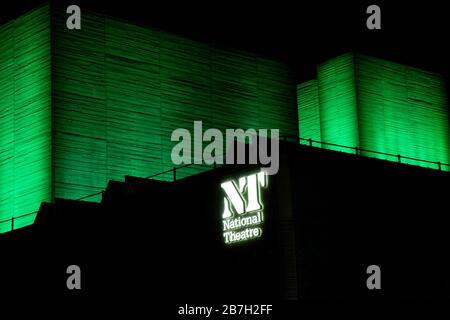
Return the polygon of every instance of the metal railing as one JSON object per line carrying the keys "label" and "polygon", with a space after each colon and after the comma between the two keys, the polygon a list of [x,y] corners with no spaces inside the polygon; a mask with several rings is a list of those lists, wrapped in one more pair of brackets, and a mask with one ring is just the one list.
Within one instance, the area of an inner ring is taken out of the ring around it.
{"label": "metal railing", "polygon": [[[322,146],[330,146],[345,149],[353,152],[346,152],[349,153],[353,153],[359,156],[367,156],[371,154],[377,155],[381,155],[395,158],[396,162],[406,164],[411,164],[401,160],[408,160],[423,164],[431,164],[436,167],[426,167],[428,168],[435,169],[439,171],[450,171],[450,164],[439,162],[441,161],[433,161],[416,158],[389,153],[366,149],[362,148],[358,146],[348,146],[332,143],[321,141],[314,140],[309,138],[304,138],[293,136],[286,135],[280,138],[285,141],[292,141],[297,142],[303,145],[302,141],[307,142],[310,147],[316,147],[324,149],[329,149]],[[330,149],[330,150],[337,151],[337,150]],[[385,160],[391,161],[387,159],[381,159]]]}
{"label": "metal railing", "polygon": [[[353,153],[358,156],[367,156],[367,154],[373,154],[394,157],[398,163],[409,164],[401,161],[403,160],[409,160],[419,162],[417,163],[432,164],[437,167],[430,169],[435,169],[441,171],[450,171],[450,164],[443,163],[438,161],[432,161],[409,157],[400,155],[365,149],[358,146],[353,147],[332,143],[288,135],[282,135],[279,140],[295,142],[305,146],[302,142],[306,142],[309,147],[325,149],[323,146],[328,146],[340,148],[352,151],[346,153]],[[192,163],[179,166],[145,177],[144,179],[152,179],[163,175],[170,174],[172,177],[172,181],[177,181],[177,171],[185,168],[197,166],[204,167],[213,167],[213,169],[217,169],[217,164],[215,162],[211,165],[205,164],[200,164]],[[37,214],[38,211],[1,221],[0,222],[0,226],[4,223],[11,222],[11,230],[14,230],[14,221],[33,214]],[[104,194],[105,190],[100,191],[74,200],[79,201],[103,194]],[[337,151],[337,150],[330,149],[330,150]]]}
{"label": "metal railing", "polygon": [[[198,164],[194,163],[182,165],[154,174],[143,178],[144,179],[150,179],[150,180],[159,176],[165,175],[169,173],[172,178],[172,182],[177,180],[177,171],[190,167],[196,167],[194,166],[205,168],[209,168],[216,169],[219,165],[214,162],[214,163],[210,165],[206,164]],[[3,224],[11,223],[9,231],[15,230],[15,221],[34,214],[38,214],[38,210],[30,213],[4,220],[0,221],[0,229],[5,226]],[[94,196],[103,195],[105,193],[106,189],[92,194],[87,195],[77,199],[73,199],[76,201],[79,201],[94,197]]]}
{"label": "metal railing", "polygon": [[11,227],[10,231],[15,230],[15,220],[19,220],[25,217],[33,215],[38,213],[38,211],[36,211],[34,212],[28,213],[17,217],[13,217],[9,219],[1,221],[0,222],[0,226],[5,223],[5,224],[9,222],[11,223]]}

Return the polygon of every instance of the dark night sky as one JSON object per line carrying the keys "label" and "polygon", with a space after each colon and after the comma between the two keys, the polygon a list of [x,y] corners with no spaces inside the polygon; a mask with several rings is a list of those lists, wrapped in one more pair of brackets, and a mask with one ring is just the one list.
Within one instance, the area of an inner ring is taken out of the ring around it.
{"label": "dark night sky", "polygon": [[[442,2],[406,2],[392,1],[388,3],[378,1],[350,2],[343,3],[316,1],[268,1],[264,3],[260,1],[233,0],[195,1],[179,1],[129,0],[120,2],[72,0],[64,3],[80,5],[82,11],[87,9],[101,12],[113,16],[146,24],[196,39],[222,44],[256,52],[289,63],[295,71],[298,82],[314,77],[316,64],[338,54],[352,50],[400,62],[443,74],[446,78],[450,80],[450,68],[448,42],[448,19]],[[3,1],[1,5],[1,22],[8,20],[44,2],[35,0],[27,1],[18,0],[10,3]],[[367,30],[365,24],[367,16],[366,9],[369,4],[379,4],[382,12],[382,30]]]}

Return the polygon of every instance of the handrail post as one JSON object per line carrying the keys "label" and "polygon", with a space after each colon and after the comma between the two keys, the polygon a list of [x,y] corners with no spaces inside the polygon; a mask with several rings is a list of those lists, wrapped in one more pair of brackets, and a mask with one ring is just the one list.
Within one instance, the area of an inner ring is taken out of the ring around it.
{"label": "handrail post", "polygon": [[10,230],[14,230],[14,217],[12,217],[11,221],[11,225],[12,229]]}
{"label": "handrail post", "polygon": [[398,161],[398,163],[401,163],[401,155],[399,154],[397,155]]}
{"label": "handrail post", "polygon": [[359,150],[358,146],[355,147],[356,155],[359,155]]}
{"label": "handrail post", "polygon": [[176,167],[173,167],[173,181],[176,181]]}
{"label": "handrail post", "polygon": [[438,170],[441,171],[441,162],[439,161],[437,162],[438,166]]}
{"label": "handrail post", "polygon": [[309,146],[312,147],[312,139],[310,138],[308,139],[309,143]]}

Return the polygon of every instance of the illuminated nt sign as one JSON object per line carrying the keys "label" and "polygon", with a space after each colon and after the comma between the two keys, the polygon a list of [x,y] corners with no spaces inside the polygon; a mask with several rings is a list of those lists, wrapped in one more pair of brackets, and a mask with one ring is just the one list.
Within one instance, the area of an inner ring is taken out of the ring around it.
{"label": "illuminated nt sign", "polygon": [[261,195],[262,188],[267,188],[268,182],[268,177],[262,170],[261,172],[242,177],[235,181],[232,180],[221,183],[221,187],[224,191],[224,207],[222,216],[223,222],[223,234],[226,245],[228,244],[250,240],[256,238],[261,237],[262,233],[262,226],[264,219],[264,215],[263,211],[264,207]]}

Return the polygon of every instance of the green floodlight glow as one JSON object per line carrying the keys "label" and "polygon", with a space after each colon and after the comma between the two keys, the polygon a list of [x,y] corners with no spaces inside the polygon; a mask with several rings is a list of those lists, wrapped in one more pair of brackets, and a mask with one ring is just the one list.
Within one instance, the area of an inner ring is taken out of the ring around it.
{"label": "green floodlight glow", "polygon": [[[0,27],[0,128],[2,135],[0,141],[0,176],[2,183],[0,190],[0,221],[37,211],[42,201],[50,201],[54,198],[78,199],[105,189],[109,179],[122,180],[125,175],[146,177],[172,168],[171,153],[174,143],[170,139],[173,129],[185,128],[193,132],[192,123],[201,120],[205,129],[216,128],[224,132],[226,128],[277,128],[282,135],[298,135],[295,86],[292,75],[284,64],[238,50],[230,50],[88,12],[82,12],[82,30],[68,30],[66,26],[67,15],[64,9],[50,10],[50,5],[45,5],[17,19]],[[177,170],[177,179],[212,168],[198,165]],[[31,215],[14,220],[15,228],[31,224],[35,216]],[[12,222],[0,223],[0,232],[10,231]],[[154,178],[172,181],[172,173]],[[96,201],[102,199],[99,195],[85,200]]]}
{"label": "green floodlight glow", "polygon": [[298,112],[300,121],[299,122],[299,131],[300,137],[317,141],[322,141],[321,135],[319,100],[318,93],[319,95],[318,89],[317,80],[311,80],[301,84],[297,86],[298,106]]}
{"label": "green floodlight glow", "polygon": [[[345,54],[321,64],[318,68],[318,79],[298,85],[298,108],[300,133],[301,137],[326,142],[391,154],[395,156],[382,155],[369,152],[361,152],[365,155],[387,160],[398,161],[397,155],[434,162],[450,163],[450,134],[448,112],[444,81],[441,76],[415,68],[362,55]],[[406,159],[401,162],[438,169],[436,164]],[[354,153],[351,149],[323,146],[336,150]]]}
{"label": "green floodlight glow", "polygon": [[[437,162],[450,163],[450,142],[448,110],[444,82],[441,76],[415,68],[379,59],[361,55],[356,55],[355,62],[357,66],[359,117],[360,128],[359,132],[361,146],[369,150],[374,150],[392,154],[399,154],[403,156]],[[436,165],[404,159],[402,162],[436,168]],[[381,159],[392,160],[392,157],[377,155]]]}
{"label": "green floodlight glow", "polygon": [[[358,146],[358,120],[356,98],[353,57],[350,53],[336,58],[322,64],[318,68],[318,87],[320,106],[320,128],[322,141],[333,143],[346,146]],[[331,147],[335,150],[341,151],[346,150],[338,147]]]}
{"label": "green floodlight glow", "polygon": [[[34,222],[35,215],[18,218],[22,215],[37,211],[41,202],[51,200],[51,93],[50,40],[50,17],[48,7],[42,7],[0,27],[0,178],[2,182],[0,188],[0,222],[14,217],[14,228],[19,228],[30,224]],[[12,221],[0,223],[0,233],[10,231],[12,227]]]}
{"label": "green floodlight glow", "polygon": [[[175,143],[169,140],[174,129],[185,128],[193,133],[193,122],[201,119],[204,129],[216,128],[224,132],[226,128],[280,128],[281,134],[298,135],[295,105],[295,85],[292,77],[285,65],[241,51],[225,49],[149,28],[135,25],[84,11],[82,29],[75,32],[67,32],[65,25],[66,15],[55,16],[52,36],[54,44],[53,57],[54,137],[55,197],[75,198],[101,190],[109,179],[122,180],[124,175],[147,176],[171,169],[174,165],[171,159],[171,152]],[[177,170],[177,178],[182,178],[212,168],[198,165]],[[161,179],[173,180],[170,174],[155,177]],[[194,146],[193,150],[204,150]]]}

